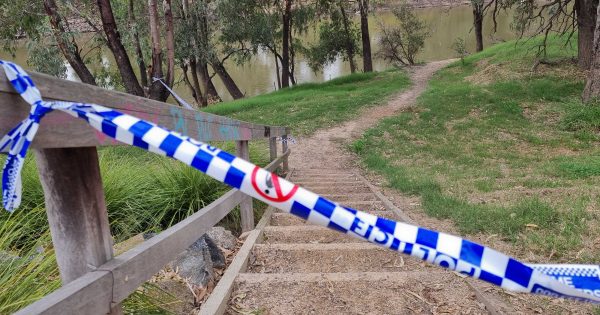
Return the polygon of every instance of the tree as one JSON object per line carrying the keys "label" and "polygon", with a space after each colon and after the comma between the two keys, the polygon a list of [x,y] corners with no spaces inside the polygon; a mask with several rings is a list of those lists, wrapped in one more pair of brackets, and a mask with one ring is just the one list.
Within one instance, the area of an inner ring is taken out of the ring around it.
{"label": "tree", "polygon": [[368,22],[369,6],[369,0],[358,0],[361,22],[361,32],[363,59],[363,72],[373,72],[372,58],[370,38]]}
{"label": "tree", "polygon": [[291,15],[292,0],[284,0],[284,8],[282,20],[282,66],[283,72],[282,70],[281,85],[284,88],[289,87],[290,81],[290,51],[291,29],[291,25],[292,13]]}
{"label": "tree", "polygon": [[160,30],[157,0],[148,0],[148,10],[150,29],[150,34],[152,46],[152,55],[151,76],[152,82],[149,88],[148,96],[152,99],[164,101],[168,98],[169,94],[168,90],[158,80],[165,80],[167,85],[172,86],[174,75],[174,51],[173,18],[171,12],[171,0],[165,0],[163,3],[165,15],[165,28],[167,47],[167,72],[165,77],[163,74],[163,64],[161,40],[161,34]]}
{"label": "tree", "polygon": [[479,52],[483,50],[483,29],[484,7],[484,0],[471,0],[471,3],[473,15],[474,27],[476,42],[476,51]]}
{"label": "tree", "polygon": [[267,51],[273,55],[276,68],[277,84],[280,88],[286,84],[281,81],[287,75],[291,83],[295,82],[294,73],[294,61],[295,51],[299,46],[294,34],[306,31],[308,22],[313,10],[299,1],[292,3],[292,0],[223,0],[218,2],[218,19],[221,26],[220,31],[220,41],[224,46],[224,55],[232,55],[239,64],[244,63],[250,60],[251,56],[255,55],[260,51]]}
{"label": "tree", "polygon": [[[127,92],[134,95],[140,96],[144,96],[144,92],[136,77],[127,52],[124,47],[119,33],[111,5],[109,0],[97,0],[97,3],[104,31],[107,39],[107,43],[115,58],[116,63],[121,75],[121,78]],[[45,0],[49,2],[54,0]]]}
{"label": "tree", "polygon": [[[582,98],[585,103],[595,100],[597,101],[600,97],[600,12],[597,12],[596,17],[595,29],[594,33],[593,52],[593,57],[591,61],[590,71],[589,71],[587,79],[585,88],[583,92]],[[600,11],[600,6],[596,9]]]}
{"label": "tree", "polygon": [[[541,2],[534,0],[494,0],[487,5],[487,8],[494,4],[493,15],[494,25],[496,25],[495,18],[499,9],[515,8],[514,21],[513,25],[522,39],[526,35],[531,37],[541,35],[546,39],[551,33],[555,33],[566,36],[567,44],[576,32],[578,39],[578,65],[583,69],[588,69],[591,63],[593,53],[594,31],[598,4],[598,0],[553,0],[545,2]],[[538,54],[545,58],[545,39],[539,49]]]}
{"label": "tree", "polygon": [[147,87],[149,84],[147,73],[146,65],[144,55],[142,49],[138,27],[138,23],[136,23],[136,18],[134,0],[129,0],[128,7],[128,26],[131,31],[132,39],[135,51],[138,67],[140,74],[140,78],[142,87]]}
{"label": "tree", "polygon": [[305,52],[309,60],[311,68],[316,71],[324,66],[333,62],[339,57],[350,63],[351,73],[355,73],[357,69],[355,58],[356,51],[358,51],[360,46],[360,32],[358,28],[348,16],[347,11],[349,9],[347,1],[337,0],[332,1],[321,1],[319,10],[325,16],[326,20],[322,21],[319,28],[318,39],[317,43],[309,47]]}
{"label": "tree", "polygon": [[414,14],[414,11],[408,4],[404,3],[392,11],[394,15],[400,24],[396,26],[391,26],[381,25],[382,35],[380,41],[381,49],[378,54],[382,59],[401,65],[414,65],[416,61],[416,55],[424,46],[424,41],[429,35],[429,27]]}
{"label": "tree", "polygon": [[197,98],[197,102],[203,106],[207,105],[209,100],[221,100],[212,81],[213,76],[209,75],[208,66],[213,69],[214,75],[218,76],[229,93],[235,99],[241,99],[244,95],[228,72],[224,64],[232,53],[226,53],[224,57],[220,57],[219,43],[216,43],[220,26],[217,12],[217,3],[209,0],[197,0],[192,2],[188,0],[183,0],[180,9],[183,20],[178,27],[177,35],[181,44],[177,48],[178,59],[182,62],[188,64],[192,80],[184,78],[184,80],[192,92]]}
{"label": "tree", "polygon": [[578,42],[578,65],[584,69],[589,69],[592,63],[594,52],[594,43],[595,41],[594,32],[597,21],[597,14],[598,0],[575,0],[575,11],[577,16]]}
{"label": "tree", "polygon": [[74,37],[67,32],[63,23],[63,19],[59,12],[55,0],[44,0],[44,8],[50,20],[54,34],[54,36],[62,53],[69,63],[82,82],[93,85],[96,85],[95,79],[82,58],[78,47]]}

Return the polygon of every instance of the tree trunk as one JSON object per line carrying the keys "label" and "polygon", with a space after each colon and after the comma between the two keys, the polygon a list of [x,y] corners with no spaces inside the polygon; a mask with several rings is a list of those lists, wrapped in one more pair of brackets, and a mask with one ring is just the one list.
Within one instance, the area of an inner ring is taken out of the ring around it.
{"label": "tree trunk", "polygon": [[208,105],[208,89],[209,83],[208,83],[210,79],[208,72],[208,67],[206,62],[199,62],[197,71],[200,79],[201,85],[200,85],[203,92],[203,99],[202,103],[204,107]]}
{"label": "tree trunk", "polygon": [[135,21],[134,2],[133,0],[129,0],[129,17],[130,27],[133,33],[132,32],[135,47],[135,51],[137,58],[138,67],[140,72],[140,78],[142,87],[148,87],[148,79],[146,70],[146,66],[137,29],[134,25]]}
{"label": "tree trunk", "polygon": [[237,85],[233,79],[229,74],[223,64],[219,61],[215,61],[210,64],[215,72],[219,76],[227,90],[234,99],[239,99],[244,98],[244,94],[242,93]]}
{"label": "tree trunk", "polygon": [[598,6],[598,0],[575,0],[575,10],[577,14],[578,34],[578,64],[581,69],[589,69],[592,62],[593,55],[594,35],[594,31],[596,23],[597,8]]}
{"label": "tree trunk", "polygon": [[189,89],[192,96],[197,106],[198,104],[199,106],[199,97],[197,93],[189,78],[188,71],[189,69],[188,65],[182,62],[180,65],[183,74],[183,78],[186,85]]}
{"label": "tree trunk", "polygon": [[209,75],[208,84],[208,98],[211,99],[216,102],[221,102],[222,100],[218,93],[217,89],[216,88],[213,83],[212,79]]}
{"label": "tree trunk", "polygon": [[173,17],[171,5],[171,0],[163,0],[163,4],[165,23],[165,32],[167,55],[167,72],[165,81],[168,86],[172,87],[174,83],[175,59],[174,27],[173,21]]}
{"label": "tree trunk", "polygon": [[277,89],[281,89],[282,87],[280,73],[279,61],[276,54],[274,55],[275,59],[276,71]]}
{"label": "tree trunk", "polygon": [[82,82],[87,84],[96,85],[94,77],[85,64],[80,54],[77,46],[73,38],[71,38],[71,42],[67,41],[66,36],[66,32],[62,23],[62,18],[58,12],[57,6],[54,0],[44,0],[44,6],[46,13],[49,17],[55,38],[62,53]]}
{"label": "tree trunk", "polygon": [[354,59],[355,50],[354,49],[354,45],[352,41],[351,33],[350,28],[349,21],[342,3],[340,3],[340,9],[342,16],[346,38],[346,49],[348,57],[348,59],[350,63],[351,73],[355,73],[356,71],[356,65]]}
{"label": "tree trunk", "polygon": [[290,32],[291,10],[292,0],[284,0],[285,4],[285,10],[283,16],[283,29],[282,34],[283,38],[282,47],[282,78],[281,85],[283,89],[289,87],[290,79],[289,70],[290,72],[290,53],[289,49],[290,43]]}
{"label": "tree trunk", "polygon": [[[595,32],[593,44],[593,56],[589,70],[585,88],[583,92],[582,98],[585,103],[587,103],[591,101],[600,99],[600,19],[600,12],[597,11],[596,18]],[[600,10],[600,6],[597,6],[597,10]]]}
{"label": "tree trunk", "polygon": [[290,44],[290,49],[289,47],[290,55],[290,67],[289,72],[290,80],[292,85],[296,85],[297,83],[295,77],[295,49],[293,43],[293,20],[294,19],[290,18],[289,36]]}
{"label": "tree trunk", "polygon": [[156,0],[148,0],[149,19],[151,40],[152,44],[152,56],[151,77],[152,83],[149,89],[149,96],[151,99],[164,101],[163,98],[166,90],[162,84],[154,79],[163,79],[162,62],[162,49],[160,39],[160,32],[158,18],[158,9]]}
{"label": "tree trunk", "polygon": [[197,96],[196,100],[198,104],[202,107],[208,105],[204,103],[206,98],[204,96],[201,89],[200,85],[200,81],[198,75],[198,68],[196,58],[195,60],[195,57],[190,59],[190,67],[193,85],[194,90],[196,90],[196,96]]}
{"label": "tree trunk", "polygon": [[104,31],[107,37],[108,45],[114,56],[124,85],[127,92],[134,95],[144,96],[144,92],[137,79],[132,66],[128,55],[122,43],[120,36],[109,0],[97,0],[97,4],[99,9]]}
{"label": "tree trunk", "polygon": [[363,64],[364,72],[372,72],[373,70],[372,58],[370,38],[368,22],[369,6],[369,0],[359,0],[359,5],[361,20],[361,33],[363,53]]}
{"label": "tree trunk", "polygon": [[483,50],[483,1],[479,2],[479,1],[472,2],[473,11],[474,26],[476,41],[476,51],[479,52]]}

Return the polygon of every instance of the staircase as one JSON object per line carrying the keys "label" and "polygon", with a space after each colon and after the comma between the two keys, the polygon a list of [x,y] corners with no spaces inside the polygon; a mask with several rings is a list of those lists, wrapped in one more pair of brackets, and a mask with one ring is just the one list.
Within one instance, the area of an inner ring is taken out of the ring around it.
{"label": "staircase", "polygon": [[[474,288],[458,275],[426,264],[417,260],[326,228],[307,224],[302,220],[290,214],[280,212],[268,213],[261,235],[252,247],[246,268],[242,268],[234,281],[226,314],[455,314],[487,314],[485,303],[481,303]],[[291,181],[342,204],[380,216],[396,220],[409,220],[362,177],[347,170],[337,169],[311,170],[293,170]]]}

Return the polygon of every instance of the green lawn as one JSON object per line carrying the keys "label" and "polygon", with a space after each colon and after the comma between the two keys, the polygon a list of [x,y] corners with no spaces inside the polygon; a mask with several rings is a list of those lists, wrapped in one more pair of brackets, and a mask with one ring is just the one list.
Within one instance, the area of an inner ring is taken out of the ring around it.
{"label": "green lawn", "polygon": [[294,135],[307,135],[318,129],[329,127],[344,121],[349,120],[358,115],[360,109],[386,102],[388,97],[408,87],[410,83],[407,75],[403,71],[394,70],[376,73],[359,73],[339,78],[320,84],[315,83],[303,84],[287,89],[260,96],[207,107],[206,111],[216,114],[256,123],[291,127]]}
{"label": "green lawn", "polygon": [[538,40],[519,43],[509,42],[494,46],[467,58],[463,65],[460,61],[437,73],[416,106],[392,118],[387,118],[351,145],[366,167],[384,175],[390,186],[404,193],[420,196],[423,209],[429,216],[452,219],[464,234],[486,233],[500,235],[503,239],[518,244],[523,253],[530,251],[561,261],[590,261],[600,258],[598,246],[582,250],[598,237],[600,162],[600,105],[582,105],[580,98],[584,78],[570,59],[577,54],[572,48],[562,46],[561,39],[551,38],[547,58],[561,63],[557,66],[540,65],[535,73],[530,72]]}

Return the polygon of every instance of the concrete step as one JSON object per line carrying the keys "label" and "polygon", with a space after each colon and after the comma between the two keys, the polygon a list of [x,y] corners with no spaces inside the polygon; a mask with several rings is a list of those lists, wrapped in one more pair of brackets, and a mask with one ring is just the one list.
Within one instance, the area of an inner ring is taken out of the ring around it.
{"label": "concrete step", "polygon": [[268,226],[264,228],[264,243],[311,243],[315,244],[324,243],[354,243],[367,242],[363,240],[349,235],[343,234],[337,231],[324,227],[313,225],[298,225],[296,226]]}
{"label": "concrete step", "polygon": [[345,272],[390,272],[407,271],[423,263],[414,259],[402,257],[400,253],[368,243],[333,243],[329,244],[256,244],[253,249],[253,258],[249,267],[249,272],[260,273],[322,273]]}
{"label": "concrete step", "polygon": [[258,312],[262,314],[487,314],[483,306],[477,302],[473,292],[463,279],[453,273],[433,270],[422,272],[402,272],[320,273],[247,274],[240,274],[236,280],[229,310],[230,314]]}
{"label": "concrete step", "polygon": [[[303,219],[294,215],[286,213],[278,212],[272,214],[270,224],[273,226],[289,226],[309,224]],[[389,211],[366,211],[366,212],[376,216],[398,221],[401,219],[396,216],[393,212]]]}
{"label": "concrete step", "polygon": [[326,194],[320,195],[323,197],[339,203],[349,202],[364,201],[377,201],[379,200],[375,194],[371,193],[357,193],[341,194],[337,193],[339,194]]}

